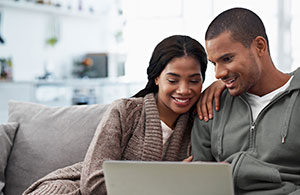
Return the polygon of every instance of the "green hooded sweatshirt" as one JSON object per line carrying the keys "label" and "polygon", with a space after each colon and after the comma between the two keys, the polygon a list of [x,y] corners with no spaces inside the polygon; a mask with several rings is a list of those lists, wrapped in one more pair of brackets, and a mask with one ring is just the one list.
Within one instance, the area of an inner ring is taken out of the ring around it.
{"label": "green hooded sweatshirt", "polygon": [[271,101],[260,113],[254,122],[251,108],[244,95],[234,97],[226,90],[222,93],[220,110],[214,113],[214,118],[207,122],[199,120],[196,116],[192,132],[192,154],[194,157],[194,161],[215,161],[219,162],[224,161],[231,163],[233,177],[235,189],[235,194],[242,195],[283,195],[287,194],[292,195],[300,194],[300,93],[300,67],[295,71],[289,87],[284,91],[274,97]]}

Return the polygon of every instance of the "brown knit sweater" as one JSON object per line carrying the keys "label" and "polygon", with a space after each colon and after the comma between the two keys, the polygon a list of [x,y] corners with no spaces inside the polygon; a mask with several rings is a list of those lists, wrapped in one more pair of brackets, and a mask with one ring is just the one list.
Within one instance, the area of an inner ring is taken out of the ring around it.
{"label": "brown knit sweater", "polygon": [[54,171],[36,182],[27,189],[23,194],[37,194],[41,195],[54,194],[77,195],[81,194],[86,195],[102,195],[106,194],[106,190],[102,166],[104,160],[130,160],[153,161],[181,161],[189,155],[190,135],[192,123],[192,119],[188,113],[181,115],[177,121],[176,126],[169,142],[168,147],[164,156],[163,155],[162,132],[160,119],[156,104],[156,99],[154,94],[149,94],[142,98],[134,98],[117,100],[111,104],[97,128],[96,132],[87,152],[84,162],[79,163]]}

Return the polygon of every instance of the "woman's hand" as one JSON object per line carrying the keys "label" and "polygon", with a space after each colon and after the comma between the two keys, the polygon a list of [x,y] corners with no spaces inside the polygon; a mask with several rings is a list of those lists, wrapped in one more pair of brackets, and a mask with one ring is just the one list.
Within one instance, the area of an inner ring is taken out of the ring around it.
{"label": "woman's hand", "polygon": [[215,102],[215,107],[216,111],[218,111],[220,107],[220,98],[222,93],[225,89],[226,87],[224,83],[220,80],[218,80],[214,82],[208,87],[207,87],[201,95],[197,103],[196,108],[198,115],[200,120],[208,121],[208,120],[213,118],[213,99]]}
{"label": "woman's hand", "polygon": [[189,157],[183,160],[182,162],[192,162],[193,158],[193,156],[189,156]]}

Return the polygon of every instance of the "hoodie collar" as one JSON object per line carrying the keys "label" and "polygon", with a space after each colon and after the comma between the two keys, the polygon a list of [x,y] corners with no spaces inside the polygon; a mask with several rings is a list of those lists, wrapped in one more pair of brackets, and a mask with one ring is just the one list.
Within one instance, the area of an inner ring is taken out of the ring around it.
{"label": "hoodie collar", "polygon": [[290,86],[286,89],[289,91],[295,90],[299,90],[300,88],[300,68],[297,68],[296,70],[291,73],[290,74],[290,75],[294,75],[293,79],[291,81]]}

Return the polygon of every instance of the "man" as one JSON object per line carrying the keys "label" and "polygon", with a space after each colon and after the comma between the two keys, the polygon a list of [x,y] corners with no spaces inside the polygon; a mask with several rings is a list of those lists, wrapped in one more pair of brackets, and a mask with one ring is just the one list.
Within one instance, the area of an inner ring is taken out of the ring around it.
{"label": "man", "polygon": [[279,195],[288,194],[292,195],[300,194],[300,100],[300,69],[296,70],[292,76],[280,72],[274,65],[270,56],[268,39],[261,19],[252,11],[242,8],[233,8],[223,12],[213,20],[206,31],[205,40],[209,60],[214,64],[216,77],[224,83],[227,89],[221,95],[219,112],[213,111],[214,119],[207,122],[199,119],[195,120],[192,132],[192,154],[195,161],[214,161],[231,163],[236,194]]}

